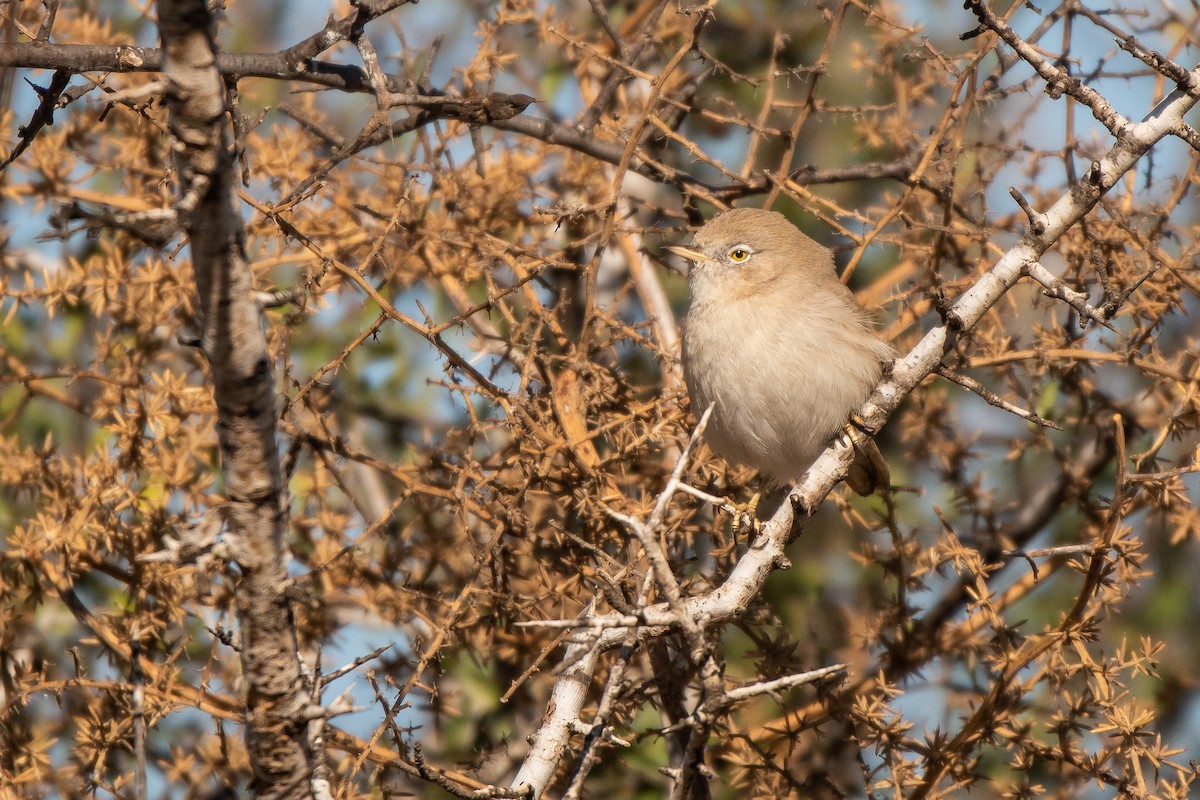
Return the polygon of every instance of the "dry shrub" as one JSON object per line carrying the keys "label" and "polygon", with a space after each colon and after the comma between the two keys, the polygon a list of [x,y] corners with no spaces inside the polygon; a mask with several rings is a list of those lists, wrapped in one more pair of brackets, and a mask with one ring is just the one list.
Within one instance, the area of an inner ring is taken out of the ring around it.
{"label": "dry shrub", "polygon": [[[401,4],[365,27],[400,92],[421,96],[362,128],[377,98],[283,75],[239,78],[232,101],[245,251],[258,289],[291,293],[263,313],[273,365],[289,522],[289,599],[299,651],[310,669],[329,673],[383,641],[395,644],[351,673],[360,711],[330,721],[318,758],[340,798],[417,790],[432,778],[464,790],[511,782],[546,714],[570,629],[531,623],[640,612],[663,595],[642,547],[615,515],[648,517],[695,425],[678,375],[677,330],[687,285],[658,259],[658,248],[721,205],[774,205],[836,251],[847,278],[903,353],[1023,234],[1031,220],[1006,190],[1043,212],[1112,145],[1108,132],[988,31],[959,42],[978,22],[969,11],[879,3],[505,3]],[[943,363],[1063,430],[1030,424],[937,377],[920,384],[878,437],[901,488],[888,503],[834,493],[789,551],[793,568],[776,572],[733,621],[704,628],[712,653],[697,653],[677,629],[602,655],[581,718],[599,737],[575,733],[551,791],[627,797],[664,791],[731,796],[1186,797],[1196,778],[1196,513],[1195,150],[1164,140],[1042,259],[1045,267],[1112,317],[1105,327],[1026,279],[952,344]],[[159,93],[131,95],[158,75],[104,68],[82,60],[51,127],[30,125],[37,99],[17,76],[47,84],[49,71],[6,71],[3,266],[0,427],[2,784],[17,797],[131,795],[136,733],[144,720],[151,790],[192,797],[247,781],[252,765],[240,738],[246,686],[239,659],[237,599],[247,577],[221,550],[150,561],[227,499],[209,369],[196,344],[197,306],[188,237],[145,213],[176,204],[169,115]],[[1195,18],[1164,8],[1126,13],[1064,5],[1004,12],[1025,41],[1136,120],[1174,85],[1110,41],[1126,34],[1172,58],[1194,43]],[[724,509],[678,493],[653,531],[685,597],[711,592],[755,545],[754,534]],[[57,13],[50,41],[60,44],[145,44],[157,35],[142,7],[111,2]],[[321,27],[282,26],[286,4],[229,3],[219,37],[226,53],[275,52]],[[843,662],[850,667],[822,683],[755,695],[698,722],[709,657],[727,689]],[[682,479],[738,505],[760,488],[755,476],[698,448]],[[39,2],[7,4],[6,40],[27,43],[46,17]],[[357,64],[363,42],[343,37],[325,61]],[[505,118],[497,92],[530,94],[538,101]],[[708,772],[694,773],[686,743],[703,734]],[[946,33],[913,17],[946,18]]]}

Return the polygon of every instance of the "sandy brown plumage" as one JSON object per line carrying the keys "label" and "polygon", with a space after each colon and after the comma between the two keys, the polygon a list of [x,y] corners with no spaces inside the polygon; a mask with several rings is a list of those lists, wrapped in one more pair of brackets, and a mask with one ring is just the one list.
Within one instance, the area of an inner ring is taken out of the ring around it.
{"label": "sandy brown plumage", "polygon": [[[830,251],[807,236],[779,213],[757,209],[736,209],[720,214],[697,231],[690,247],[669,249],[693,262],[689,277],[692,299],[683,334],[684,375],[695,414],[701,414],[711,401],[717,404],[705,435],[713,450],[725,458],[754,467],[770,480],[785,485],[799,479],[880,380],[883,362],[894,357],[892,348],[876,336],[872,320],[838,278]],[[869,440],[860,446],[847,481],[859,494],[868,494],[888,482],[886,463]]]}

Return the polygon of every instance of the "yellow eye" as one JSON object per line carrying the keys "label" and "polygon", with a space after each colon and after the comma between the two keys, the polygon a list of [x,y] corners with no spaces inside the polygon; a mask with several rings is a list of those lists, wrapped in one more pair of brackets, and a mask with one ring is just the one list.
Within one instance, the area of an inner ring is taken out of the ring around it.
{"label": "yellow eye", "polygon": [[736,246],[727,251],[727,256],[728,260],[734,263],[743,263],[750,258],[751,252],[746,246]]}

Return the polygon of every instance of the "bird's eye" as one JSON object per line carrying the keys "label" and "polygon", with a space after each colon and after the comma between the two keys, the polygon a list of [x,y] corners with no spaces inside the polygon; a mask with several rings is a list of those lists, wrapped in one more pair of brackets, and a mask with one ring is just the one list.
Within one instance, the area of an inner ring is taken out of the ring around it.
{"label": "bird's eye", "polygon": [[728,251],[727,258],[733,263],[743,263],[750,258],[751,252],[746,246],[735,246]]}

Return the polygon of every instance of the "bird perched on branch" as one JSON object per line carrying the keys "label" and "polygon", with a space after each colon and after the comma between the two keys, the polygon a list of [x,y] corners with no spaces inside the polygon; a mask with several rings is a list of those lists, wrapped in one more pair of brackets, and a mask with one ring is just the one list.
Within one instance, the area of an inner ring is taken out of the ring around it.
{"label": "bird perched on branch", "polygon": [[[872,320],[836,275],[831,252],[801,232],[779,212],[742,208],[719,214],[696,232],[690,247],[673,246],[665,249],[693,263],[689,273],[691,300],[683,335],[683,367],[692,407],[697,415],[716,402],[705,435],[714,453],[754,468],[773,482],[786,486],[799,479],[880,381],[883,362],[893,359],[893,349],[877,337]],[[854,436],[856,455],[845,481],[864,496],[889,485],[889,470],[873,441]]]}

